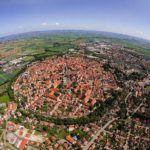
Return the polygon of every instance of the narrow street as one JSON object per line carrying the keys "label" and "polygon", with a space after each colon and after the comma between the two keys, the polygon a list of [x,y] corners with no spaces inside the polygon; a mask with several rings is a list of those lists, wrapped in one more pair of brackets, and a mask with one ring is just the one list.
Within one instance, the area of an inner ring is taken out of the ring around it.
{"label": "narrow street", "polygon": [[143,104],[143,102],[141,102],[139,106],[133,111],[132,115],[134,115],[140,108]]}
{"label": "narrow street", "polygon": [[101,133],[113,122],[118,119],[116,118],[114,118],[108,122],[101,128],[99,130],[93,137],[88,144],[83,147],[83,150],[88,150],[88,149],[94,142],[96,140],[100,134]]}
{"label": "narrow street", "polygon": [[59,105],[63,102],[64,98],[64,96],[54,107],[54,109],[50,112],[50,116],[51,115],[58,109]]}
{"label": "narrow street", "polygon": [[81,103],[77,108],[73,114],[74,116],[76,114],[81,107]]}
{"label": "narrow street", "polygon": [[131,132],[131,128],[128,132],[128,133],[125,145],[124,146],[124,150],[127,150],[128,148],[128,144]]}
{"label": "narrow street", "polygon": [[[127,101],[129,97],[132,93],[133,92],[129,92],[125,99],[125,101],[126,107],[127,105]],[[127,115],[129,115],[129,111],[128,107],[126,108],[127,110]]]}
{"label": "narrow street", "polygon": [[125,103],[127,103],[128,98],[132,93],[133,92],[129,92],[125,99]]}

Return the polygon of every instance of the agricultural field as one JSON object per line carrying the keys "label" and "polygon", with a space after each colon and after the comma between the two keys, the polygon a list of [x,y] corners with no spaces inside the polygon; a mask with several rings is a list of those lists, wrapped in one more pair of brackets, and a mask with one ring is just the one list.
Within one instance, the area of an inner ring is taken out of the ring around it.
{"label": "agricultural field", "polygon": [[0,103],[8,103],[10,100],[10,98],[8,94],[6,93],[1,96],[0,97]]}
{"label": "agricultural field", "polygon": [[4,93],[5,92],[6,92],[7,87],[8,89],[9,83],[8,82],[3,84],[0,86],[0,94]]}
{"label": "agricultural field", "polygon": [[76,47],[76,43],[71,39],[72,40],[67,40],[63,37],[56,37],[50,38],[52,37],[46,38],[36,38],[24,39],[12,41],[4,42],[0,43],[0,60],[1,58],[0,65],[0,85],[4,83],[12,80],[25,66],[33,61],[39,60],[40,59],[44,59],[45,57],[49,57],[60,54],[60,55],[67,51],[69,48],[73,48]]}

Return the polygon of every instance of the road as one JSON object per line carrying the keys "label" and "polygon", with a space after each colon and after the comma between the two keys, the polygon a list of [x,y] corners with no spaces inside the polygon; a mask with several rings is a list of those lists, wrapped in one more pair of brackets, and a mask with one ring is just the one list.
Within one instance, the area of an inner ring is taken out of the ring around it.
{"label": "road", "polygon": [[100,134],[102,132],[113,122],[118,119],[116,118],[114,118],[108,122],[101,128],[99,130],[93,137],[88,144],[83,147],[83,150],[88,150],[89,148],[94,142],[96,140]]}
{"label": "road", "polygon": [[133,111],[132,115],[134,115],[139,109],[143,104],[143,102],[141,102],[139,106]]}
{"label": "road", "polygon": [[127,103],[128,98],[132,93],[133,92],[129,92],[125,99],[125,103]]}
{"label": "road", "polygon": [[[126,107],[127,105],[127,101],[129,97],[132,93],[133,92],[129,92],[125,99],[125,101]],[[126,108],[127,110],[127,115],[129,115],[129,111],[128,107]]]}
{"label": "road", "polygon": [[59,101],[54,107],[54,109],[50,112],[50,116],[51,115],[57,110],[59,106],[62,102],[63,101]]}
{"label": "road", "polygon": [[54,107],[54,109],[50,112],[50,116],[51,115],[58,109],[59,105],[63,102],[64,98],[64,96]]}
{"label": "road", "polygon": [[128,149],[128,145],[129,139],[131,132],[131,128],[128,132],[128,134],[125,145],[124,146],[124,150],[127,150]]}

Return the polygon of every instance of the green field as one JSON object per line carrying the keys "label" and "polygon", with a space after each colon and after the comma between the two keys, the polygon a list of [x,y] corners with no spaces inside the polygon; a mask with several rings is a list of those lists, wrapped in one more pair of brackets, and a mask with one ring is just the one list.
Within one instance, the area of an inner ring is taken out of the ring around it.
{"label": "green field", "polygon": [[6,73],[2,71],[0,71],[0,85],[4,83],[12,80],[20,70],[21,69],[17,69],[15,70],[14,70],[10,73]]}
{"label": "green field", "polygon": [[1,96],[0,97],[0,103],[7,103],[11,100],[10,99],[7,93],[6,93]]}
{"label": "green field", "polygon": [[7,83],[5,83],[1,85],[0,86],[0,94],[4,93],[4,91],[5,93],[9,85],[8,81]]}
{"label": "green field", "polygon": [[150,91],[150,85],[145,88],[149,91]]}

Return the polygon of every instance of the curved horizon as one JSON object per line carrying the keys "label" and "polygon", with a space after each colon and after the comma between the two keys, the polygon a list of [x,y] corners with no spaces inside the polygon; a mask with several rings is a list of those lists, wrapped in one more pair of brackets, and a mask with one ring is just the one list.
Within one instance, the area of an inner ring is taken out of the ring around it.
{"label": "curved horizon", "polygon": [[128,0],[124,1],[116,0],[111,1],[109,0],[92,0],[94,1],[86,0],[37,0],[7,0],[3,1],[0,1],[0,16],[1,20],[0,29],[0,37],[14,34],[19,33],[36,31],[47,30],[68,30],[72,29],[77,30],[89,30],[104,31],[118,33],[133,36],[150,40],[150,32],[149,28],[150,24],[149,15],[150,17],[150,12],[149,8],[150,2],[147,0]]}
{"label": "curved horizon", "polygon": [[0,39],[5,38],[9,38],[10,36],[14,36],[28,34],[28,33],[31,34],[29,33],[44,32],[51,32],[55,31],[58,32],[62,31],[66,32],[68,31],[72,32],[75,31],[79,32],[77,31],[86,32],[92,32],[90,33],[94,32],[92,33],[97,32],[99,32],[99,34],[102,33],[111,34],[124,36],[140,40],[144,40],[148,42],[150,42],[150,39],[148,39],[141,37],[133,35],[126,34],[117,32],[104,31],[100,30],[96,30],[88,29],[90,30],[84,29],[52,29],[50,30],[36,30],[23,32],[8,34],[9,35],[0,36]]}

